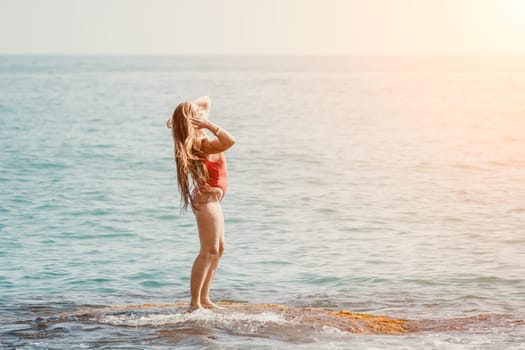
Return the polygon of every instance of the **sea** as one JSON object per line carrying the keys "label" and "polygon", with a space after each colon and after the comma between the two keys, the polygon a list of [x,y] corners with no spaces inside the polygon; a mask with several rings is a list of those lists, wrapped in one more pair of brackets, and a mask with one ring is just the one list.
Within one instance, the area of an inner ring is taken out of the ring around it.
{"label": "sea", "polygon": [[[0,55],[0,349],[525,349],[525,56],[134,56]],[[281,309],[268,306],[263,313],[217,312],[209,309],[187,314],[180,305],[189,302],[189,275],[200,245],[193,212],[181,212],[172,137],[165,124],[178,103],[205,95],[211,98],[210,119],[235,136],[236,144],[225,153],[228,167],[228,192],[223,200],[226,246],[210,293],[215,302],[281,305],[305,313],[312,310],[347,311],[438,325],[403,334],[345,331],[313,318],[308,325],[282,317]]]}

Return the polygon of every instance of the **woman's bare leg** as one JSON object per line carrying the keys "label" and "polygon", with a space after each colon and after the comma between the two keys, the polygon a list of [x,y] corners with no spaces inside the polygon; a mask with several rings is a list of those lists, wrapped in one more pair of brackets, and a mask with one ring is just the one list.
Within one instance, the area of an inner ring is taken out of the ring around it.
{"label": "woman's bare leg", "polygon": [[201,296],[207,275],[212,267],[218,265],[220,240],[223,226],[223,216],[222,209],[219,201],[213,201],[207,203],[201,204],[198,210],[194,210],[195,215],[198,227],[201,247],[199,254],[196,258],[193,265],[190,284],[191,292],[190,311],[194,309],[203,307],[201,300]]}
{"label": "woman's bare leg", "polygon": [[218,308],[218,306],[209,299],[209,294],[214,277],[221,257],[224,251],[224,220],[220,220],[222,221],[222,227],[219,242],[218,259],[215,261],[213,261],[209,268],[201,291],[200,300],[202,306],[206,308]]}

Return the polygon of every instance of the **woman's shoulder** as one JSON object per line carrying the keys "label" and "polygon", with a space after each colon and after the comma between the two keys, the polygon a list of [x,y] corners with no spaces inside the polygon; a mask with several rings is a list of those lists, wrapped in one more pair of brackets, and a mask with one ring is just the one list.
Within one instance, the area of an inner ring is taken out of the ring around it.
{"label": "woman's shoulder", "polygon": [[195,139],[194,144],[194,148],[200,152],[201,152],[205,153],[202,151],[203,147],[203,143],[207,141],[207,137],[206,134]]}
{"label": "woman's shoulder", "polygon": [[213,156],[212,157],[221,155],[221,158],[224,157],[224,151],[217,148],[213,146],[212,142],[215,141],[205,136],[202,137],[195,141],[194,146],[195,148],[204,154],[209,155]]}

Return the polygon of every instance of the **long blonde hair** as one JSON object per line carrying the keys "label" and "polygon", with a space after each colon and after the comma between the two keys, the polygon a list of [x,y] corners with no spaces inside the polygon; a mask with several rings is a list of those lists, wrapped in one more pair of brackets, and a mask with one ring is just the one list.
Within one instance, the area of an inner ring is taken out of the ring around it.
{"label": "long blonde hair", "polygon": [[198,129],[195,129],[191,123],[190,118],[197,113],[192,103],[188,102],[182,102],[175,109],[172,116],[172,134],[174,142],[175,152],[175,158],[177,170],[177,180],[181,198],[181,210],[186,211],[189,204],[191,204],[192,208],[197,208],[198,206],[191,194],[192,187],[199,191],[203,190],[209,191],[210,187],[207,183],[208,174],[207,169],[204,163],[204,153],[198,149]]}

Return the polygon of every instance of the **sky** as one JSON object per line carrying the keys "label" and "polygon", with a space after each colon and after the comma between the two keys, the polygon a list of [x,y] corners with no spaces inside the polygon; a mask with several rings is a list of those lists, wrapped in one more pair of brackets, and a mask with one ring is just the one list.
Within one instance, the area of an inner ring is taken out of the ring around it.
{"label": "sky", "polygon": [[360,54],[365,55],[388,54],[525,54],[525,0],[0,0],[0,54],[214,54],[218,55],[255,54]]}

